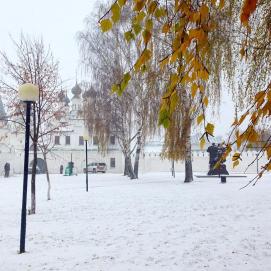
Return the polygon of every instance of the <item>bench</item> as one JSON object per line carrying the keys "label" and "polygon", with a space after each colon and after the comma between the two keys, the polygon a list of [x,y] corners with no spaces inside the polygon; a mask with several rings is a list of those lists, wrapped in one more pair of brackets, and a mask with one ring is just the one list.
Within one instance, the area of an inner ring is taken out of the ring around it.
{"label": "bench", "polygon": [[200,178],[219,178],[221,179],[221,183],[226,183],[226,179],[229,178],[245,178],[248,176],[244,175],[195,175],[195,177]]}

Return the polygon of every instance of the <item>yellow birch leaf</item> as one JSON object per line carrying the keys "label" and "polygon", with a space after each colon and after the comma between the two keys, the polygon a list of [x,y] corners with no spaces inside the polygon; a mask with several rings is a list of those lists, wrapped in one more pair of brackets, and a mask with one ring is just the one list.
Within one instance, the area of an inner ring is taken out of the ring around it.
{"label": "yellow birch leaf", "polygon": [[179,82],[180,78],[179,77],[176,73],[172,74],[171,73],[170,80],[170,84],[174,89],[175,87]]}
{"label": "yellow birch leaf", "polygon": [[144,6],[146,0],[137,0],[134,6],[134,10],[137,11],[141,11],[141,10]]}
{"label": "yellow birch leaf", "polygon": [[241,125],[242,123],[248,115],[248,111],[247,113],[243,114],[239,120],[238,124]]}
{"label": "yellow birch leaf", "polygon": [[151,19],[147,19],[149,20],[146,20],[145,25],[146,30],[151,31],[152,31],[153,27],[153,21]]}
{"label": "yellow birch leaf", "polygon": [[152,1],[148,8],[148,14],[151,14],[149,15],[153,14],[158,5],[157,2],[158,1]]}
{"label": "yellow birch leaf", "polygon": [[112,27],[112,23],[110,19],[105,19],[101,21],[100,22],[100,26],[102,31],[105,32],[109,31]]}
{"label": "yellow birch leaf", "polygon": [[207,71],[206,70],[202,70],[198,72],[198,74],[199,78],[200,78],[205,81],[207,81],[209,77],[209,75]]}
{"label": "yellow birch leaf", "polygon": [[166,33],[165,34],[169,32],[170,28],[170,25],[167,23],[163,25],[162,29],[162,33]]}
{"label": "yellow birch leaf", "polygon": [[270,159],[271,155],[271,146],[270,145],[266,148],[267,158]]}
{"label": "yellow birch leaf", "polygon": [[243,46],[240,51],[241,58],[243,58],[244,57],[246,52]]}
{"label": "yellow birch leaf", "polygon": [[266,103],[262,109],[262,112],[263,116],[267,116],[269,113],[269,111],[271,107],[271,102],[266,102]]}
{"label": "yellow birch leaf", "polygon": [[191,79],[188,74],[185,74],[182,79],[181,82],[183,84],[185,84],[191,81]]}
{"label": "yellow birch leaf", "polygon": [[241,153],[237,152],[233,155],[232,160],[232,161],[236,161],[240,159],[240,154]]}
{"label": "yellow birch leaf", "polygon": [[162,8],[156,8],[155,13],[154,11],[154,16],[157,18],[165,17],[167,14],[166,9]]}
{"label": "yellow birch leaf", "polygon": [[219,9],[222,9],[223,8],[225,4],[225,0],[220,0],[219,7]]}
{"label": "yellow birch leaf", "polygon": [[194,14],[193,12],[193,17],[192,21],[195,22],[199,21],[200,19],[200,12],[195,12]]}
{"label": "yellow birch leaf", "polygon": [[117,93],[119,91],[120,87],[121,86],[117,84],[113,84],[111,89],[112,93]]}
{"label": "yellow birch leaf", "polygon": [[171,64],[177,61],[180,51],[180,49],[179,49],[175,51],[172,55],[170,59],[170,64]]}
{"label": "yellow birch leaf", "polygon": [[194,71],[191,76],[191,79],[194,81],[196,81],[197,77],[196,73]]}
{"label": "yellow birch leaf", "polygon": [[207,107],[208,105],[208,99],[206,95],[203,100],[204,105]]}
{"label": "yellow birch leaf", "polygon": [[240,136],[236,139],[236,143],[238,150],[241,146],[242,142],[242,138]]}
{"label": "yellow birch leaf", "polygon": [[147,45],[150,40],[152,35],[151,32],[145,29],[142,34],[145,46],[146,45]]}
{"label": "yellow birch leaf", "polygon": [[202,139],[201,137],[200,144],[200,149],[204,149],[204,147],[206,143],[204,136]]}
{"label": "yellow birch leaf", "polygon": [[189,37],[192,41],[192,39],[196,39],[200,41],[206,38],[205,32],[201,29],[191,29],[189,32]]}
{"label": "yellow birch leaf", "polygon": [[234,168],[239,165],[239,160],[237,160],[233,162],[233,168]]}
{"label": "yellow birch leaf", "polygon": [[184,53],[185,53],[186,49],[188,48],[190,43],[188,42],[190,41],[186,41],[182,43],[180,49],[181,47],[181,52]]}
{"label": "yellow birch leaf", "polygon": [[252,143],[255,142],[257,142],[259,137],[258,133],[257,133],[253,128],[249,134],[248,141]]}
{"label": "yellow birch leaf", "polygon": [[203,93],[204,93],[204,87],[205,86],[201,85],[199,87],[200,92]]}
{"label": "yellow birch leaf", "polygon": [[143,64],[144,64],[151,58],[152,54],[152,53],[149,49],[145,49],[142,53],[141,55],[136,62],[134,66],[136,72],[138,72]]}
{"label": "yellow birch leaf", "polygon": [[207,123],[206,128],[205,126],[205,130],[208,134],[213,136],[214,130],[214,125],[211,123]]}
{"label": "yellow birch leaf", "polygon": [[193,83],[191,87],[191,94],[192,98],[194,98],[196,94],[198,87],[196,83]]}
{"label": "yellow birch leaf", "polygon": [[204,117],[204,115],[202,114],[198,116],[197,119],[197,123],[198,125],[203,121]]}
{"label": "yellow birch leaf", "polygon": [[133,39],[135,38],[134,35],[131,30],[126,32],[125,31],[124,36],[125,38],[128,43]]}
{"label": "yellow birch leaf", "polygon": [[257,100],[262,99],[262,97],[266,96],[265,95],[265,91],[259,91],[255,96],[255,101],[259,101]]}
{"label": "yellow birch leaf", "polygon": [[111,8],[112,16],[112,21],[115,23],[119,21],[120,20],[121,12],[120,6],[119,6],[117,2],[113,4]]}
{"label": "yellow birch leaf", "polygon": [[146,16],[146,13],[144,11],[140,11],[136,17],[135,16],[134,22],[137,23],[141,23]]}
{"label": "yellow birch leaf", "polygon": [[200,8],[199,10],[201,15],[201,20],[203,21],[208,19],[209,15],[209,9],[204,3]]}
{"label": "yellow birch leaf", "polygon": [[139,24],[136,23],[132,25],[133,30],[136,35],[137,35],[141,32],[142,28],[143,27]]}
{"label": "yellow birch leaf", "polygon": [[241,17],[240,15],[241,22],[244,26],[248,26],[248,23],[250,15],[256,10],[258,0],[246,0],[242,1],[244,2],[241,12]]}
{"label": "yellow birch leaf", "polygon": [[118,0],[118,3],[120,7],[123,7],[126,3],[127,0]]}

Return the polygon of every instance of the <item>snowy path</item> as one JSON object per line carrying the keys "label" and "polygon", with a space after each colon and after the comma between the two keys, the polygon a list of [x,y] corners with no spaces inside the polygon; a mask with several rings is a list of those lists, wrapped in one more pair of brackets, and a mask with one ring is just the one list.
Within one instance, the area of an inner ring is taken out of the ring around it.
{"label": "snowy path", "polygon": [[197,180],[190,184],[182,184],[183,175],[179,173],[174,181],[169,174],[163,173],[144,174],[139,181],[131,181],[121,175],[103,174],[90,175],[89,193],[85,192],[85,176],[65,177],[52,175],[52,201],[46,201],[46,182],[44,176],[39,175],[37,185],[37,215],[27,216],[27,233],[26,248],[28,253],[20,255],[16,253],[19,247],[20,216],[22,185],[22,176],[7,179],[0,178],[0,271],[38,271],[42,270],[77,271],[186,271],[271,271],[271,175],[264,177],[265,181],[259,182],[257,186],[241,190],[238,189],[249,180],[243,179],[229,179],[227,184],[220,184],[218,179]]}

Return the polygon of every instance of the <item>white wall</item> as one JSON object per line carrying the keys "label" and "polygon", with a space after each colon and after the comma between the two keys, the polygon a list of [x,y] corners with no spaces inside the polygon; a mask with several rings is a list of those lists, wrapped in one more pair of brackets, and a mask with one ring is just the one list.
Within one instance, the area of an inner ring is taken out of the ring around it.
{"label": "white wall", "polygon": [[[158,153],[151,152],[153,153],[145,153],[145,156],[141,155],[139,168],[141,173],[148,172],[170,171],[172,166],[171,161],[166,160],[162,160]],[[227,159],[226,164],[227,170],[231,173],[244,173],[246,169],[248,173],[257,173],[257,162],[253,163],[248,169],[247,167],[256,157],[256,152],[248,152],[244,152],[242,156],[242,160],[239,165],[233,169],[232,164],[232,155]],[[207,173],[209,169],[209,157],[207,153],[199,151],[194,151],[192,156],[193,158],[193,164],[192,164],[194,172],[198,172]],[[180,161],[175,164],[175,171],[183,172],[185,168],[185,163]],[[260,170],[263,165],[267,162],[267,159],[264,157],[258,160],[258,169]]]}

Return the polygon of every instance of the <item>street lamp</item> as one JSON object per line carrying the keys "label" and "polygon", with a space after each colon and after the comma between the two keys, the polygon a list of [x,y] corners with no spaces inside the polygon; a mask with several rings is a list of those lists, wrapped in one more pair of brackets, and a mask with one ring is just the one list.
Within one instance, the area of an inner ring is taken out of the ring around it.
{"label": "street lamp", "polygon": [[24,165],[23,188],[22,205],[21,216],[21,220],[20,243],[20,249],[19,253],[24,253],[25,251],[25,247],[26,225],[26,214],[27,192],[28,175],[29,153],[29,144],[30,126],[30,122],[31,104],[39,99],[39,91],[38,87],[32,84],[28,83],[27,83],[20,86],[18,91],[19,99],[24,102],[25,102],[26,106],[25,130],[25,146],[24,151],[25,149],[24,158]]}
{"label": "street lamp", "polygon": [[89,139],[89,135],[87,131],[85,131],[83,137],[83,138],[85,142],[85,154],[86,160],[85,158],[86,162],[86,172],[85,170],[86,176],[86,190],[88,193],[88,152],[87,154],[88,149],[87,148],[87,144]]}

